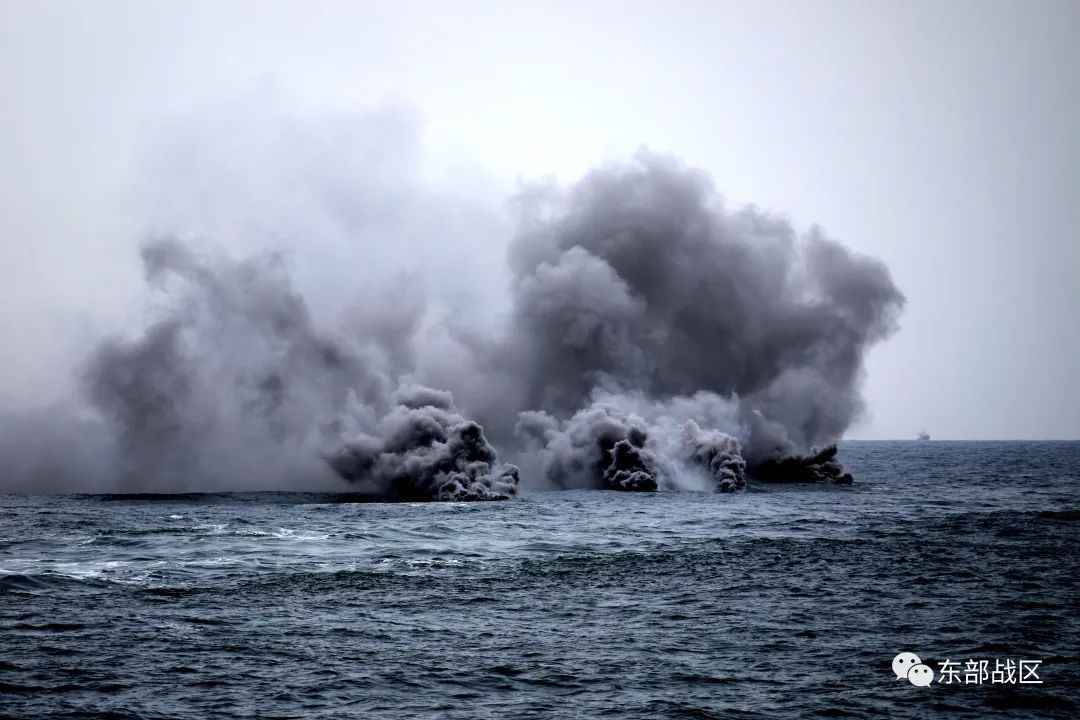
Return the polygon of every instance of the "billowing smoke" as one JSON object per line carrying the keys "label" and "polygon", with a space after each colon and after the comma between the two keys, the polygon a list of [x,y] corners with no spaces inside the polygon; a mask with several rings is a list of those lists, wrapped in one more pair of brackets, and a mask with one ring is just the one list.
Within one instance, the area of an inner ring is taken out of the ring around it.
{"label": "billowing smoke", "polygon": [[541,457],[543,471],[550,482],[560,488],[587,487],[636,491],[651,491],[663,486],[675,488],[687,486],[687,475],[695,475],[705,483],[689,482],[690,487],[727,492],[743,488],[745,484],[745,464],[738,441],[730,435],[715,429],[702,429],[694,419],[676,420],[669,414],[653,415],[651,420],[624,408],[616,397],[598,399],[563,422],[543,411],[522,411],[515,431]]}
{"label": "billowing smoke", "polygon": [[319,482],[333,470],[373,497],[396,500],[507,499],[517,491],[517,468],[500,465],[480,426],[454,411],[450,393],[406,385],[391,391],[389,367],[400,354],[400,339],[381,325],[362,338],[335,337],[317,330],[278,257],[261,257],[243,262],[201,259],[172,239],[150,241],[142,251],[148,279],[173,290],[164,316],[133,342],[108,341],[94,354],[85,372],[89,397],[115,430],[119,443],[119,471],[124,487],[180,491],[194,487],[283,486],[283,476]]}
{"label": "billowing smoke", "polygon": [[369,491],[384,499],[403,501],[443,500],[506,500],[516,495],[519,469],[513,465],[498,465],[496,450],[487,440],[480,425],[453,411],[453,398],[449,393],[422,387],[405,387],[395,393],[396,407],[375,426],[375,435],[362,432],[353,435],[344,446],[329,458],[330,465],[346,480],[366,485]]}
{"label": "billowing smoke", "polygon": [[[767,480],[847,480],[830,449],[863,408],[859,390],[866,350],[892,332],[904,300],[881,262],[851,253],[815,228],[799,238],[788,223],[751,208],[727,212],[705,177],[673,160],[642,152],[629,163],[597,169],[567,191],[545,186],[526,191],[517,200],[520,230],[511,252],[515,300],[510,337],[490,362],[520,383],[521,435],[540,448],[546,473],[557,486],[647,489],[661,480],[663,462],[706,466],[724,490],[742,487],[744,459],[750,474]],[[622,405],[651,401],[667,407],[636,414],[613,411],[613,400],[623,396]],[[682,445],[672,442],[672,422],[681,426]]]}
{"label": "billowing smoke", "polygon": [[604,406],[594,406],[580,411],[563,424],[543,411],[522,411],[516,431],[542,453],[544,473],[558,488],[593,487],[620,490],[656,490],[658,486],[657,475],[659,471],[655,455],[644,446],[649,435],[639,417],[621,415]]}
{"label": "billowing smoke", "polygon": [[[351,267],[338,240],[325,275],[337,283],[302,294],[292,280],[290,258],[264,252],[238,261],[169,237],[152,238],[141,247],[145,277],[161,300],[150,323],[134,337],[103,340],[80,369],[84,403],[74,411],[0,417],[1,483],[22,490],[79,489],[174,492],[203,490],[347,488],[385,500],[498,500],[515,496],[520,481],[525,488],[686,489],[726,492],[744,488],[748,478],[769,482],[850,482],[836,456],[835,443],[863,409],[859,389],[867,350],[892,332],[904,301],[881,262],[852,253],[814,228],[799,237],[787,222],[754,209],[726,210],[705,176],[667,157],[641,152],[628,162],[599,168],[568,189],[547,185],[523,189],[512,204],[517,231],[509,245],[509,273],[500,274],[488,255],[449,258],[447,247],[420,272],[395,276],[403,268],[387,266],[381,278],[400,277],[396,289],[380,293],[369,287],[391,253],[384,246],[365,252],[380,224],[364,230]],[[394,214],[396,189],[379,196],[377,222],[408,216],[408,230],[394,240],[393,256],[409,258],[407,238],[418,237],[415,255],[424,262],[437,250],[452,204],[411,198]],[[349,208],[348,195],[319,164],[302,163],[302,176],[281,183],[292,190],[319,167],[318,188],[332,188],[332,209]],[[318,245],[302,257],[309,283],[320,279]],[[432,285],[452,300],[435,309],[424,298]],[[286,223],[291,236],[303,231],[299,201]],[[491,322],[491,298],[506,297],[501,321]],[[414,194],[411,180],[393,186]],[[440,222],[418,224],[425,212]]]}

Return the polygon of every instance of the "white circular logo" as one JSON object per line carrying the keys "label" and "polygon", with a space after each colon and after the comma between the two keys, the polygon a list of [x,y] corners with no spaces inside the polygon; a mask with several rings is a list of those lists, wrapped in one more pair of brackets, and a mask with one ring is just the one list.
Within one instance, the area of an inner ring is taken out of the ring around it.
{"label": "white circular logo", "polygon": [[902,652],[895,656],[892,662],[892,669],[898,680],[906,678],[910,669],[916,665],[921,664],[921,660],[916,654],[909,652]]}
{"label": "white circular logo", "polygon": [[920,663],[915,665],[908,670],[907,679],[914,685],[923,687],[928,686],[932,683],[934,676],[934,672],[929,666]]}

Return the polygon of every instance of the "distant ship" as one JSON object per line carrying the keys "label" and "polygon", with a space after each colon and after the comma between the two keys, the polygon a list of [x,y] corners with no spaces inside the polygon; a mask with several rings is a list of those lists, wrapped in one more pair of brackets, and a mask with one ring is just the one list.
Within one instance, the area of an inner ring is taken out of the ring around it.
{"label": "distant ship", "polygon": [[925,430],[918,433],[917,438],[918,441],[930,441],[930,436]]}

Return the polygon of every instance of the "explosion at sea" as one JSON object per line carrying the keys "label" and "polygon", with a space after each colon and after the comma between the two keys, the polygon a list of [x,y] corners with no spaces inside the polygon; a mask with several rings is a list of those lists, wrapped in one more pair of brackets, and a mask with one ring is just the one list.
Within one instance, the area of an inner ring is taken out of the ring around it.
{"label": "explosion at sea", "polygon": [[82,368],[86,408],[38,422],[13,416],[2,421],[11,447],[37,447],[38,454],[6,453],[16,489],[58,488],[56,446],[84,470],[78,489],[166,492],[255,488],[323,489],[341,482],[375,498],[404,501],[509,499],[524,488],[699,489],[726,492],[743,489],[748,477],[766,482],[852,482],[836,456],[836,442],[863,409],[860,386],[866,352],[893,332],[904,301],[882,262],[851,252],[815,227],[799,235],[788,222],[753,208],[727,210],[706,176],[671,158],[642,151],[625,163],[599,167],[568,188],[547,184],[525,187],[513,200],[516,229],[509,247],[508,271],[509,303],[493,329],[470,328],[467,314],[436,334],[422,304],[400,296],[337,327],[320,322],[292,280],[287,261],[270,252],[240,260],[200,252],[174,236],[154,236],[141,249],[146,280],[164,294],[158,313],[140,335],[103,341]]}

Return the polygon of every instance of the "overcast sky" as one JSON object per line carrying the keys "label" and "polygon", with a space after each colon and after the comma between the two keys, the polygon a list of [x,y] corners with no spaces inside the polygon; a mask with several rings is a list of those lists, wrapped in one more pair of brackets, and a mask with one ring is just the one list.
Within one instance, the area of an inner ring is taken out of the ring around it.
{"label": "overcast sky", "polygon": [[[625,157],[644,144],[706,170],[731,204],[752,203],[783,214],[799,229],[819,222],[830,236],[887,262],[908,300],[899,334],[871,354],[865,390],[871,412],[848,437],[905,438],[926,427],[937,438],[1080,438],[1080,2],[464,2],[27,2],[0,0],[0,399],[13,405],[48,396],[53,380],[100,330],[123,322],[140,295],[134,248],[144,232],[206,182],[216,207],[228,207],[231,187],[249,208],[264,198],[239,182],[170,177],[189,146],[174,138],[197,126],[245,146],[252,105],[311,119],[389,110],[408,127],[388,147],[403,148],[405,171],[453,186],[497,212],[518,178],[548,174],[569,182],[600,161]],[[243,164],[248,155],[222,150],[229,163]],[[234,176],[259,179],[275,168]],[[503,231],[491,220],[480,234]]]}

